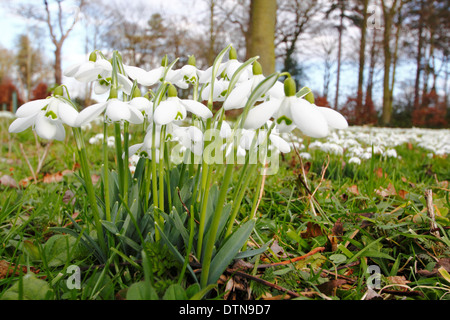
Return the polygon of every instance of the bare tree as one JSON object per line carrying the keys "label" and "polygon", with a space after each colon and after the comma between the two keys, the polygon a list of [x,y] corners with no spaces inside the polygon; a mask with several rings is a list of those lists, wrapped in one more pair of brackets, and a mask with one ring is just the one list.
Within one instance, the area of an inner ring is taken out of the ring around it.
{"label": "bare tree", "polygon": [[33,3],[21,3],[15,6],[16,12],[26,18],[35,20],[46,25],[50,36],[50,39],[54,46],[54,80],[56,85],[61,84],[62,80],[62,69],[61,64],[62,60],[62,51],[63,45],[79,19],[80,12],[85,4],[85,0],[66,1],[66,3],[70,2],[67,6],[63,6],[64,0],[54,0],[51,4],[48,0],[43,0],[41,4]]}

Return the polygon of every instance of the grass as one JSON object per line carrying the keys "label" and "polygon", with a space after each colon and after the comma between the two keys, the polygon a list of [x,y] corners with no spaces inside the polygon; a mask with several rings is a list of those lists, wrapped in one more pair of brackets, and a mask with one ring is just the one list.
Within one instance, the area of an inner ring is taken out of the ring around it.
{"label": "grass", "polygon": [[[274,299],[357,300],[370,298],[392,300],[400,299],[423,300],[449,299],[450,283],[448,278],[450,249],[449,190],[450,172],[447,155],[428,157],[429,151],[414,144],[402,144],[396,147],[400,159],[375,155],[358,165],[349,163],[345,155],[332,154],[308,147],[309,142],[305,140],[305,149],[312,155],[312,159],[300,158],[294,151],[283,157],[277,174],[266,176],[261,198],[252,184],[235,219],[245,222],[254,201],[259,201],[256,224],[247,245],[259,253],[251,257],[241,255],[240,264],[230,265],[209,295],[205,296],[170,247],[149,241],[140,244],[139,228],[114,244],[103,262],[91,250],[95,244],[96,234],[83,186],[77,176],[78,170],[71,133],[67,133],[66,143],[53,143],[39,168],[46,144],[36,139],[30,130],[13,136],[7,133],[8,120],[1,119],[0,176],[11,176],[19,187],[0,185],[0,289],[0,299],[47,299],[68,300],[144,298],[163,299],[178,299],[197,298],[251,300]],[[98,145],[91,145],[86,141],[94,175],[101,176],[102,155]],[[432,230],[425,192],[431,190],[437,230]],[[132,252],[136,243],[144,249],[145,254],[138,257]],[[76,229],[87,231],[87,237],[61,231]],[[200,267],[192,258],[189,262],[193,269]],[[108,157],[114,167],[114,151]],[[72,272],[71,266],[78,266],[80,273]],[[113,225],[104,225],[112,233]],[[233,187],[240,177],[234,176]],[[168,215],[176,223],[176,217]],[[213,177],[219,183],[220,177]]]}

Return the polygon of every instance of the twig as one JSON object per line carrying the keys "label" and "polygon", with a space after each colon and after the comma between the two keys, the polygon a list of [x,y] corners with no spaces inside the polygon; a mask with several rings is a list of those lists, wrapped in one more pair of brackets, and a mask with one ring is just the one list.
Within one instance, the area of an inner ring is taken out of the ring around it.
{"label": "twig", "polygon": [[239,271],[232,269],[226,269],[227,273],[235,275],[255,281],[280,291],[285,292],[292,297],[300,297],[301,295],[288,289],[282,287],[278,285],[265,280],[260,278],[256,276],[251,275],[244,272]]}
{"label": "twig", "polygon": [[32,175],[35,182],[37,182],[37,177],[35,172],[33,168],[30,163],[28,158],[24,151],[23,146],[20,142],[19,147],[21,152],[30,170]]}
{"label": "twig", "polygon": [[427,209],[428,216],[430,217],[431,223],[431,233],[435,236],[440,239],[440,235],[438,227],[436,223],[434,209],[433,203],[432,190],[430,189],[425,189],[425,194]]}
{"label": "twig", "polygon": [[303,260],[310,256],[315,254],[315,253],[324,251],[325,249],[325,247],[317,247],[308,253],[304,255],[300,256],[284,261],[276,263],[258,265],[257,268],[260,269],[278,266],[291,264],[292,263]]}
{"label": "twig", "polygon": [[[191,214],[190,211],[182,200],[180,192],[180,191],[177,187],[177,191],[179,198],[179,199],[181,203],[185,209],[187,213],[189,216],[189,218]],[[199,224],[199,220],[198,222],[194,217],[194,221],[198,224]]]}

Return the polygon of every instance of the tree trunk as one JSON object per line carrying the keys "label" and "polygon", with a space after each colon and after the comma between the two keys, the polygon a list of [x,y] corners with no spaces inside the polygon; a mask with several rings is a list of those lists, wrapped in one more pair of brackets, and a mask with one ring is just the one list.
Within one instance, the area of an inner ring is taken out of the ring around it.
{"label": "tree trunk", "polygon": [[361,27],[360,51],[359,56],[359,68],[358,77],[357,100],[357,115],[360,116],[363,112],[363,88],[364,78],[365,56],[366,38],[366,34],[368,15],[368,0],[363,0],[363,19]]}
{"label": "tree trunk", "polygon": [[249,42],[247,48],[247,57],[260,56],[259,61],[262,67],[264,75],[268,75],[275,72],[275,45],[274,47],[275,35],[276,19],[277,5],[276,0],[251,0],[250,9]]}
{"label": "tree trunk", "polygon": [[416,72],[414,88],[414,108],[416,111],[419,107],[420,95],[420,80],[422,68],[422,58],[423,36],[423,17],[421,14],[419,19],[418,34],[417,52],[416,61]]}
{"label": "tree trunk", "polygon": [[391,30],[393,17],[395,13],[395,9],[397,1],[395,0],[394,1],[391,8],[386,7],[384,0],[382,0],[383,13],[384,17],[383,49],[384,53],[384,66],[383,89],[383,100],[382,123],[384,125],[389,125],[391,121],[392,109],[392,104],[390,84],[392,56],[390,46]]}
{"label": "tree trunk", "polygon": [[62,75],[61,56],[62,46],[58,44],[55,49],[55,60],[54,71],[55,85],[59,85],[62,84]]}
{"label": "tree trunk", "polygon": [[344,11],[345,9],[343,0],[340,0],[341,11],[340,20],[340,24],[338,28],[339,35],[338,38],[338,49],[337,70],[337,77],[336,90],[334,108],[338,109],[339,90],[340,88],[340,78],[341,64],[342,44],[343,25]]}

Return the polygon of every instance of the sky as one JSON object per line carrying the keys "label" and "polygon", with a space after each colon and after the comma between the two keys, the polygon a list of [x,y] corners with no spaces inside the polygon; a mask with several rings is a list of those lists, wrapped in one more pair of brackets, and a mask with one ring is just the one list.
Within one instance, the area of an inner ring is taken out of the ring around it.
{"label": "sky", "polygon": [[[0,38],[0,45],[10,49],[14,48],[18,35],[25,33],[31,33],[35,28],[35,22],[28,21],[19,15],[15,14],[9,10],[5,4],[12,6],[19,1],[13,0],[0,0],[0,27],[3,32]],[[153,13],[160,12],[163,16],[168,14],[175,15],[184,15],[197,13],[196,17],[207,15],[206,1],[202,0],[146,0],[145,3],[148,7],[145,13],[149,16]],[[63,69],[74,63],[84,61],[86,58],[84,43],[86,35],[82,24],[79,21],[64,44],[63,51]],[[323,64],[319,61],[314,61],[313,55],[309,54],[309,58],[304,63],[308,76],[308,83],[304,84],[321,94],[323,85]],[[352,93],[355,89],[357,81],[354,62],[344,61],[341,70],[341,92],[343,92],[341,103],[345,101],[347,95]],[[409,65],[401,66],[401,68],[398,73],[398,80],[408,79],[414,70]],[[48,37],[43,37],[44,40],[40,47],[47,52],[47,56],[52,59],[53,46]],[[334,96],[336,81],[334,68],[330,84],[329,93],[331,104],[334,100]],[[66,78],[67,86],[76,86]],[[115,0],[109,0],[121,4],[126,1]],[[28,2],[37,0],[22,0],[20,2]],[[311,43],[306,43],[304,47],[311,46]],[[85,90],[77,86],[76,90]],[[357,37],[356,33],[353,37]]]}

